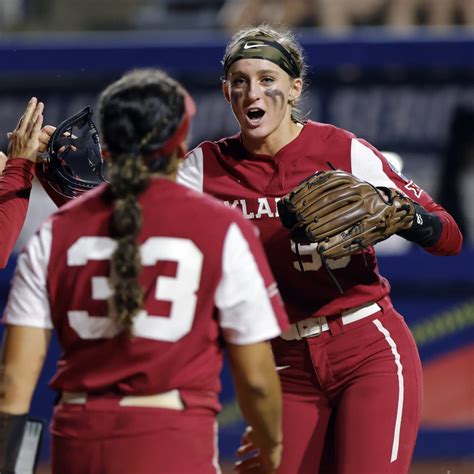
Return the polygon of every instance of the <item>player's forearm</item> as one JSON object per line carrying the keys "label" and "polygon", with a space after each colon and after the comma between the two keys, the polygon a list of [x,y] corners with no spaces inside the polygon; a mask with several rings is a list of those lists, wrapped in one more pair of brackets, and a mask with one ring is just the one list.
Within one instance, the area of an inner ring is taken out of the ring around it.
{"label": "player's forearm", "polygon": [[44,190],[50,198],[58,208],[65,204],[69,202],[74,198],[71,197],[69,198],[59,193],[56,188],[52,186],[47,177],[45,173],[44,163],[36,163],[35,172],[38,180],[42,186]]}
{"label": "player's forearm", "polygon": [[279,445],[282,441],[281,420],[282,403],[281,400],[281,389],[275,372],[275,380],[267,380],[261,383],[236,388],[238,401],[242,414],[250,426],[252,426],[258,446],[262,448],[269,449]]}
{"label": "player's forearm", "polygon": [[414,242],[425,248],[432,246],[438,242],[442,234],[443,226],[441,219],[435,214],[429,212],[420,205],[414,202],[415,212],[411,226],[407,229],[398,232],[398,234],[407,240]]}
{"label": "player's forearm", "polygon": [[425,207],[416,203],[416,213],[411,228],[398,233],[401,237],[416,243],[421,246],[427,251],[435,255],[442,255],[446,256],[458,254],[461,250],[462,244],[462,235],[455,221],[445,209],[433,202]]}
{"label": "player's forearm", "polygon": [[272,354],[268,343],[259,343],[246,346],[229,346],[228,351],[230,364],[235,385],[237,397],[242,413],[254,432],[256,440],[260,447],[270,449],[280,443],[282,439],[281,422],[282,403],[281,398],[281,389]]}
{"label": "player's forearm", "polygon": [[16,326],[8,326],[5,328],[0,371],[0,412],[17,415],[23,414],[29,411],[31,400],[46,356],[51,334],[50,329]]}
{"label": "player's forearm", "polygon": [[5,168],[0,176],[0,191],[3,193],[11,191],[16,191],[22,189],[31,189],[34,173],[34,163],[25,158],[10,158],[6,163]]}
{"label": "player's forearm", "polygon": [[23,225],[26,215],[33,176],[32,171],[33,163],[25,159],[8,159],[4,172],[0,177],[0,268],[4,268],[6,264]]}
{"label": "player's forearm", "polygon": [[4,268],[7,264],[23,225],[27,210],[27,202],[20,202],[13,206],[0,204],[0,269]]}
{"label": "player's forearm", "polygon": [[432,213],[434,213],[438,216],[442,223],[443,227],[441,235],[438,241],[431,246],[426,248],[425,250],[434,255],[445,256],[456,255],[461,252],[463,241],[463,236],[457,224],[452,216],[441,206],[434,203],[432,207],[425,207]]}
{"label": "player's forearm", "polygon": [[34,389],[34,385],[32,386],[20,376],[12,372],[12,367],[0,366],[0,412],[15,415],[21,415],[27,413],[29,410]]}

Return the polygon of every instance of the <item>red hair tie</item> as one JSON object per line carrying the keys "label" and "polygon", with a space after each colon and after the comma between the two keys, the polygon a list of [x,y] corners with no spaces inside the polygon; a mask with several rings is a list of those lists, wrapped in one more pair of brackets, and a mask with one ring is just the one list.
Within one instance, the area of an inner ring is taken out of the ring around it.
{"label": "red hair tie", "polygon": [[181,121],[173,135],[159,149],[148,154],[147,159],[154,159],[161,157],[170,156],[175,149],[185,140],[188,134],[192,118],[196,112],[196,108],[193,98],[183,89],[181,90],[182,95],[183,93],[185,110]]}

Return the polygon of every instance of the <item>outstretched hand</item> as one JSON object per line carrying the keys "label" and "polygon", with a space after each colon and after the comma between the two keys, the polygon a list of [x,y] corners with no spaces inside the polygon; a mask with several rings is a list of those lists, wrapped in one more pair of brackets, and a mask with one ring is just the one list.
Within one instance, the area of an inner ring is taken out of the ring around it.
{"label": "outstretched hand", "polygon": [[29,102],[24,113],[20,119],[16,128],[8,134],[9,143],[7,153],[9,158],[15,157],[18,158],[25,158],[35,163],[40,146],[39,136],[43,122],[43,116],[44,104],[38,101],[36,97],[32,97]]}

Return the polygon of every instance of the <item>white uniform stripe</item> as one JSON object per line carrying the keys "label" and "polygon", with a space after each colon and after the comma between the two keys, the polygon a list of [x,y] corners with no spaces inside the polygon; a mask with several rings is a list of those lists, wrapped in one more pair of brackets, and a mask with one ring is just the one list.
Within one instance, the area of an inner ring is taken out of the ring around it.
{"label": "white uniform stripe", "polygon": [[397,188],[396,184],[390,179],[384,171],[382,162],[380,157],[375,154],[374,151],[356,139],[351,140],[351,172],[360,179],[369,182],[375,186],[383,186],[391,188]]}
{"label": "white uniform stripe", "polygon": [[404,388],[403,367],[401,363],[401,359],[395,342],[392,338],[389,332],[377,318],[373,322],[377,328],[384,336],[389,345],[394,356],[395,362],[397,369],[398,385],[399,389],[397,409],[394,431],[391,458],[390,462],[393,462],[397,460],[399,447],[400,437],[401,423],[403,411],[404,395]]}
{"label": "white uniform stripe", "polygon": [[214,453],[212,461],[213,466],[216,470],[216,474],[221,474],[221,470],[218,461],[219,454],[218,445],[218,424],[217,419],[214,423]]}
{"label": "white uniform stripe", "polygon": [[24,250],[19,256],[7,305],[3,318],[3,322],[13,325],[52,329],[53,325],[51,318],[47,286],[47,275],[52,243],[52,223],[49,219],[40,228],[38,232],[30,240]]}
{"label": "white uniform stripe", "polygon": [[189,153],[185,160],[181,162],[182,164],[177,173],[177,182],[199,192],[203,192],[204,169],[203,153],[202,149],[199,147]]}
{"label": "white uniform stripe", "polygon": [[[251,344],[273,338],[281,334],[280,327],[270,300],[264,280],[259,270],[257,262],[248,242],[235,222],[229,226],[224,243],[222,262],[222,277],[215,293],[215,304],[220,312],[219,324],[222,329],[225,341],[237,345]],[[273,296],[277,294],[272,286]]]}

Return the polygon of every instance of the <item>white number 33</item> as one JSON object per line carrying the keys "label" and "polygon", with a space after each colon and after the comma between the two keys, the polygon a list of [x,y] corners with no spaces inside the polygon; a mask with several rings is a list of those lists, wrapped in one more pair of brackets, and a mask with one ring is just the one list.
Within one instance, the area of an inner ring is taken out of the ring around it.
{"label": "white number 33", "polygon": [[[176,277],[157,276],[155,299],[171,301],[171,308],[169,316],[149,315],[146,310],[141,310],[135,317],[132,331],[134,336],[163,341],[174,342],[190,332],[194,319],[197,300],[196,293],[199,287],[203,261],[203,255],[199,248],[189,239],[166,237],[150,237],[141,246],[141,258],[143,266],[152,266],[161,260],[173,261],[177,263]],[[86,310],[68,311],[68,323],[82,339],[112,338],[122,330],[111,317],[90,315]],[[67,254],[68,266],[83,266],[90,260],[109,260],[116,248],[117,242],[107,237],[80,237],[69,249]],[[97,276],[92,278],[92,300],[107,300],[113,294],[107,277]]]}

